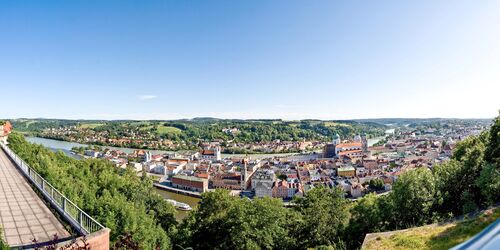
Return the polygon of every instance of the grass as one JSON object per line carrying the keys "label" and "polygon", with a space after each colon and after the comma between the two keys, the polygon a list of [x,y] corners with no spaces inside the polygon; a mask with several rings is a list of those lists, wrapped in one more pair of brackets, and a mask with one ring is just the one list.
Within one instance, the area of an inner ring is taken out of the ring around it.
{"label": "grass", "polygon": [[352,125],[342,123],[332,122],[326,122],[323,124],[327,127],[349,127]]}
{"label": "grass", "polygon": [[157,128],[157,133],[161,135],[162,134],[177,133],[181,133],[182,131],[181,129],[174,127],[166,126],[162,125],[158,125]]}
{"label": "grass", "polygon": [[148,125],[152,124],[148,121],[138,121],[136,122],[131,122],[130,125],[133,126]]}
{"label": "grass", "polygon": [[80,128],[84,128],[93,129],[97,127],[105,125],[102,123],[89,123],[87,124],[80,124],[79,126]]}
{"label": "grass", "polygon": [[438,250],[451,248],[467,240],[484,229],[490,224],[500,217],[500,208],[495,208],[497,209],[487,211],[474,219],[467,219],[463,221],[444,224],[442,225],[434,224],[421,227],[412,228],[407,230],[396,231],[395,233],[386,235],[387,236],[381,235],[367,242],[363,248],[364,249],[392,249],[396,250],[403,249],[434,249]]}
{"label": "grass", "polygon": [[156,131],[158,135],[174,133],[180,133],[183,131],[180,129],[175,127],[160,125],[151,124],[147,123],[143,123],[142,125],[147,125],[145,126],[140,128],[141,131],[150,130],[155,127],[156,127]]}

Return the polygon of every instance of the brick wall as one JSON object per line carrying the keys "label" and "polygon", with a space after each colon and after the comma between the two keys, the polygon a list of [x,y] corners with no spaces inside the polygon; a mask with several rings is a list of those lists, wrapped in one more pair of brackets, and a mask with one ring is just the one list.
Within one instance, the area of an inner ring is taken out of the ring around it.
{"label": "brick wall", "polygon": [[[99,231],[86,236],[85,238],[83,237],[78,237],[75,242],[73,246],[76,245],[83,247],[84,245],[84,239],[90,250],[106,250],[110,249],[110,239],[109,241],[110,234],[110,229],[106,228]],[[58,243],[59,247],[70,246],[72,246],[71,241],[67,241],[59,244]]]}

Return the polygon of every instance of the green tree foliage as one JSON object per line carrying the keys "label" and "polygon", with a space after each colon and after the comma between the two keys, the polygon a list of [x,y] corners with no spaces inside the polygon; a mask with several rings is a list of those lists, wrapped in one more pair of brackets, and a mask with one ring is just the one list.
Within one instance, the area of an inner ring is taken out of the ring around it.
{"label": "green tree foliage", "polygon": [[95,159],[83,160],[77,160],[67,156],[61,152],[55,153],[39,145],[29,144],[21,135],[14,133],[9,136],[10,147],[42,176],[86,212],[111,230],[111,240],[115,241],[120,237],[130,234],[133,240],[143,249],[153,249],[157,247],[168,250],[171,246],[168,234],[175,230],[174,208],[159,195],[152,190],[151,180],[138,177],[134,171],[117,169],[108,161]]}
{"label": "green tree foliage", "polygon": [[372,232],[382,231],[384,227],[383,223],[384,219],[383,214],[380,212],[384,210],[389,208],[380,206],[384,204],[381,199],[372,193],[367,195],[360,199],[352,206],[351,213],[351,217],[345,238],[348,239],[347,241],[349,248],[354,248],[361,245],[365,234]]}
{"label": "green tree foliage", "polygon": [[426,168],[419,168],[414,170],[411,170],[400,176],[394,185],[392,194],[390,194],[394,202],[394,206],[396,209],[395,214],[397,218],[397,226],[402,227],[416,226],[424,224],[431,219],[431,209],[433,205],[435,196],[435,186],[434,177],[431,171]]}
{"label": "green tree foliage", "polygon": [[373,179],[369,181],[369,187],[371,190],[380,191],[384,189],[384,184],[383,180],[379,179]]}
{"label": "green tree foliage", "polygon": [[10,249],[8,245],[3,241],[2,236],[2,229],[0,224],[0,250],[6,250]]}
{"label": "green tree foliage", "polygon": [[498,168],[500,165],[500,116],[495,119],[495,120],[489,132],[489,135],[485,155],[485,160],[490,163],[495,164]]}
{"label": "green tree foliage", "polygon": [[496,162],[498,151],[495,151],[498,146],[489,142],[498,140],[497,136],[492,136],[492,132],[498,129],[498,117],[489,132],[487,131],[478,136],[471,136],[460,142],[456,146],[451,161],[435,166],[434,171],[439,198],[436,210],[442,214],[450,213],[456,215],[473,211],[480,207],[498,202],[498,193],[493,193],[499,190],[498,176],[499,168],[498,162]]}
{"label": "green tree foliage", "polygon": [[204,193],[199,208],[192,213],[187,219],[182,222],[179,234],[179,244],[183,247],[192,247],[196,249],[286,249],[294,248],[295,239],[291,237],[293,229],[295,229],[294,222],[298,220],[294,211],[283,208],[281,200],[268,198],[257,199],[253,201],[232,196],[225,190],[217,190],[214,192]]}
{"label": "green tree foliage", "polygon": [[344,197],[344,191],[339,188],[330,189],[322,186],[314,188],[307,193],[306,197],[296,200],[297,205],[295,209],[303,215],[303,222],[300,227],[300,232],[298,236],[298,244],[304,247],[312,247],[322,245],[330,245],[337,246],[343,244],[341,236],[349,220],[349,210],[347,201]]}
{"label": "green tree foliage", "polygon": [[480,175],[479,179],[477,179],[476,184],[480,189],[481,193],[484,197],[487,205],[492,205],[500,201],[500,197],[499,199],[500,193],[500,169],[496,163],[487,163],[483,168]]}

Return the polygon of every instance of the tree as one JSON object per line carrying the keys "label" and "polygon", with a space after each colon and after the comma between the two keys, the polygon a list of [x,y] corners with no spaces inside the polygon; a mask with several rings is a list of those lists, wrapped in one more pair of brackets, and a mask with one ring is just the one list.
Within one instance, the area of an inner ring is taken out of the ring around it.
{"label": "tree", "polygon": [[348,227],[346,231],[345,236],[348,240],[349,248],[355,248],[359,247],[362,243],[364,239],[364,235],[367,233],[374,232],[382,230],[383,226],[382,220],[386,219],[382,217],[381,209],[388,209],[383,207],[380,207],[380,203],[378,198],[375,194],[371,193],[358,200],[351,208],[351,218]]}
{"label": "tree", "polygon": [[486,205],[494,205],[500,201],[500,170],[498,166],[494,163],[487,163],[483,168],[481,172],[480,177],[476,181],[476,185],[481,189],[481,193],[484,197],[486,201]]}
{"label": "tree", "polygon": [[369,188],[372,190],[379,191],[384,189],[384,184],[383,180],[379,179],[373,179],[369,181]]}
{"label": "tree", "polygon": [[179,230],[178,239],[179,247],[191,247],[195,249],[288,249],[296,247],[293,230],[298,228],[299,215],[295,211],[284,208],[281,200],[270,198],[261,198],[251,201],[247,199],[231,196],[227,190],[217,190],[203,194],[200,206],[189,215],[182,223]]}
{"label": "tree", "polygon": [[500,114],[494,121],[494,122],[489,132],[489,136],[486,148],[485,155],[485,159],[487,162],[494,163],[498,169],[499,166],[500,168]]}
{"label": "tree", "polygon": [[341,236],[349,220],[349,213],[347,201],[344,197],[344,191],[339,188],[330,189],[323,186],[317,186],[308,192],[305,197],[296,200],[297,205],[295,209],[303,215],[303,221],[301,225],[301,230],[298,236],[298,243],[304,248],[322,245],[336,245],[343,244]]}
{"label": "tree", "polygon": [[433,205],[435,196],[435,185],[434,178],[430,170],[426,168],[417,168],[419,169],[410,170],[401,175],[395,183],[391,195],[396,210],[395,214],[398,221],[396,226],[405,228],[411,226],[417,226],[422,225],[430,220],[431,216],[431,209]]}
{"label": "tree", "polygon": [[462,173],[463,163],[453,159],[449,161],[438,165],[433,168],[436,185],[437,194],[435,202],[435,210],[439,212],[440,214],[445,215],[449,213],[457,215],[462,212],[461,196],[464,190],[462,183],[464,182]]}

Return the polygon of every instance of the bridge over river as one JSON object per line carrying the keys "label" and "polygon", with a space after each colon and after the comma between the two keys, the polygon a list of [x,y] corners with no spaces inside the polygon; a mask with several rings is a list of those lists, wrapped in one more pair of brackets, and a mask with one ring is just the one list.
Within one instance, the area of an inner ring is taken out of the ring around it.
{"label": "bridge over river", "polygon": [[61,245],[65,245],[81,236],[85,235],[93,249],[109,249],[109,231],[85,213],[47,182],[16,155],[6,146],[0,143],[0,225],[2,238],[10,247],[19,248],[34,248],[34,238],[41,245],[46,245],[53,240],[55,234],[60,239]]}

